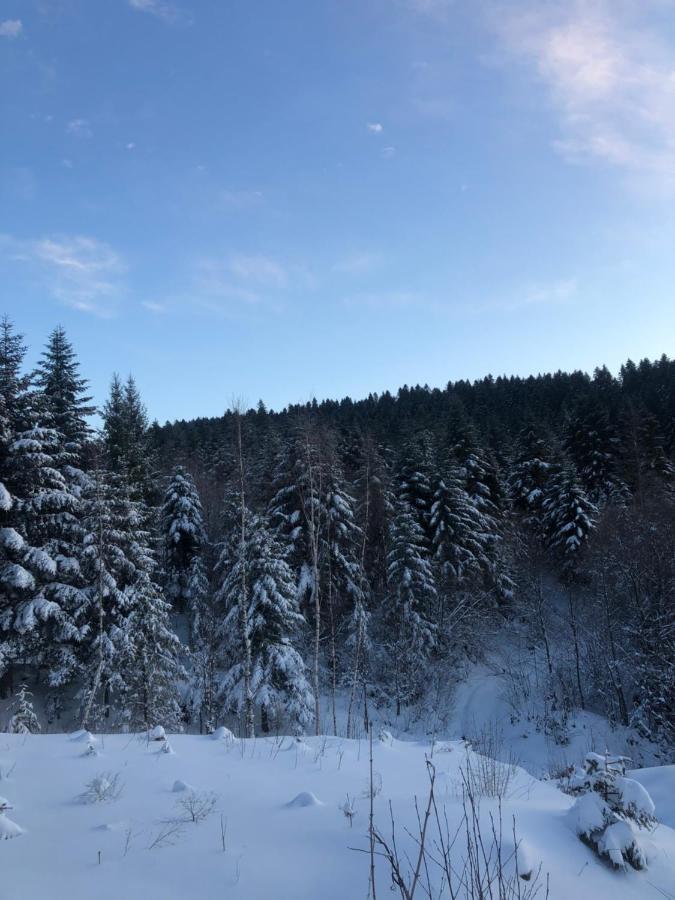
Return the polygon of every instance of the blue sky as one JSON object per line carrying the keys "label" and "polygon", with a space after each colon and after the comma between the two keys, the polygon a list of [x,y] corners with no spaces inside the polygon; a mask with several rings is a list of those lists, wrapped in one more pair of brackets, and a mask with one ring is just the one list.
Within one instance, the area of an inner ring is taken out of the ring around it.
{"label": "blue sky", "polygon": [[581,368],[673,352],[675,339],[675,0],[329,0],[8,0],[0,0],[0,306],[27,336],[33,360],[51,327],[63,323],[76,346],[98,401],[104,400],[112,371],[134,372],[152,417],[160,420],[220,414],[235,396],[277,408],[313,397],[356,397],[416,382],[442,386],[450,379]]}

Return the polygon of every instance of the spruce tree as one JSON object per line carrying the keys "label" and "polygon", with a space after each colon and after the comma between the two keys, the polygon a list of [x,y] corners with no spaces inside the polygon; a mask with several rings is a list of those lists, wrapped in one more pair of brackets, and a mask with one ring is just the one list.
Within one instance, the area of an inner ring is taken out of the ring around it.
{"label": "spruce tree", "polygon": [[38,734],[42,730],[33,708],[32,697],[32,693],[28,690],[25,682],[21,684],[20,689],[12,706],[12,714],[9,720],[7,729],[8,733],[17,734]]}
{"label": "spruce tree", "polygon": [[284,717],[298,730],[303,731],[313,720],[314,695],[308,681],[304,661],[293,645],[305,623],[298,609],[294,577],[281,546],[262,517],[247,512],[245,529],[246,553],[242,555],[236,551],[236,541],[224,549],[218,568],[222,579],[216,598],[224,610],[221,631],[225,644],[227,669],[223,682],[223,702],[228,709],[244,715],[244,669],[242,644],[238,624],[238,607],[242,582],[241,566],[246,565],[247,605],[247,619],[251,652],[251,686],[255,705],[260,711],[262,731],[267,732],[273,723],[279,724]]}
{"label": "spruce tree", "polygon": [[398,501],[392,525],[388,561],[388,591],[386,617],[389,655],[389,667],[394,680],[396,715],[400,714],[402,705],[414,699],[420,691],[422,676],[436,641],[436,631],[433,621],[437,592],[431,565],[426,553],[424,534],[415,514],[406,501]]}
{"label": "spruce tree", "polygon": [[51,334],[38,366],[35,378],[36,385],[45,399],[46,408],[50,418],[50,425],[64,437],[67,451],[79,462],[83,445],[91,435],[86,419],[95,413],[95,408],[91,403],[91,397],[87,395],[88,381],[80,375],[80,366],[75,352],[62,327],[58,326]]}
{"label": "spruce tree", "polygon": [[562,470],[549,484],[542,504],[543,514],[543,531],[546,544],[562,558],[564,566],[569,570],[574,570],[578,556],[584,547],[596,525],[597,509],[589,499],[578,479],[572,465],[566,465]]}
{"label": "spruce tree", "polygon": [[202,505],[192,477],[184,468],[178,467],[174,472],[165,494],[160,516],[165,592],[167,600],[181,613],[189,611],[193,634],[198,628],[199,617],[207,598],[208,584],[204,555],[208,543],[204,527]]}

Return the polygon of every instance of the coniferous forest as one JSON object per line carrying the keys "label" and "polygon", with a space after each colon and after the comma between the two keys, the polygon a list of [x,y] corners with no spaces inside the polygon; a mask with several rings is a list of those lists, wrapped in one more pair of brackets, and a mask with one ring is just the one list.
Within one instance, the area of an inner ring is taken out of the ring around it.
{"label": "coniferous forest", "polygon": [[[393,717],[413,714],[469,660],[481,658],[485,636],[517,623],[543,664],[544,729],[562,742],[571,709],[593,710],[667,751],[675,742],[675,360],[627,361],[616,377],[606,370],[450,382],[445,389],[403,386],[397,393],[308,403],[277,412],[231,407],[219,418],[151,424],[135,381],[114,376],[104,406],[96,412],[75,350],[62,327],[50,333],[35,371],[26,369],[24,338],[6,318],[0,330],[0,696],[13,699],[13,725],[24,730],[103,727],[107,731],[165,726],[204,733],[224,724],[244,736],[273,732],[363,734],[373,709],[389,708]],[[35,716],[29,694],[44,697],[44,715]]]}

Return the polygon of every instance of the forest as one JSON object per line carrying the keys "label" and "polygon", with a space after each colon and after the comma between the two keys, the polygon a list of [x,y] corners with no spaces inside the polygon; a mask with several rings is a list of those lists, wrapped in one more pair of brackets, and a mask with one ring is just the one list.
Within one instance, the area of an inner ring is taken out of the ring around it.
{"label": "forest", "polygon": [[[313,401],[276,412],[223,399],[224,416],[161,424],[150,422],[136,381],[114,375],[104,407],[95,410],[76,352],[61,326],[51,331],[35,371],[27,370],[23,337],[6,317],[0,332],[0,695],[9,701],[8,730],[149,729],[155,725],[205,734],[224,724],[243,737],[272,733],[363,735],[373,709],[389,709],[393,721],[427,702],[435,684],[452,681],[465,659],[481,659],[486,634],[517,622],[544,665],[541,728],[563,745],[568,717],[574,709],[593,710],[618,725],[628,726],[667,758],[675,743],[675,360],[627,361],[615,377],[604,366],[593,371],[450,382],[444,389],[415,386],[360,399]],[[30,701],[33,693],[44,699],[39,716]]]}

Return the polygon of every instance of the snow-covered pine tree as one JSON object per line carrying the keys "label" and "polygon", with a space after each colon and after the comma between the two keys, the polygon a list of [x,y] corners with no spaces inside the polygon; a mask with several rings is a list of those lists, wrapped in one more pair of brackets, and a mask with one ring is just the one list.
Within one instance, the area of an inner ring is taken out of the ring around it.
{"label": "snow-covered pine tree", "polygon": [[565,450],[575,464],[580,479],[592,502],[599,504],[610,502],[619,505],[626,505],[630,498],[628,487],[619,475],[620,463],[620,439],[610,422],[608,411],[598,402],[585,404],[567,423],[564,445]]}
{"label": "snow-covered pine tree", "polygon": [[299,573],[296,582],[299,608],[313,624],[313,687],[315,699],[315,731],[320,734],[320,660],[322,627],[322,586],[321,581],[323,538],[326,523],[325,490],[327,471],[322,435],[313,427],[310,419],[305,419],[294,430],[281,452],[274,494],[269,507],[269,518],[276,535],[288,549],[292,567]]}
{"label": "snow-covered pine tree", "polygon": [[11,708],[12,714],[9,720],[7,729],[8,733],[17,734],[37,734],[42,730],[38,719],[34,711],[32,700],[33,694],[27,689],[27,684],[23,682]]}
{"label": "snow-covered pine tree", "polygon": [[[40,584],[30,596],[17,605],[14,627],[23,635],[24,643],[29,642],[31,663],[46,668],[49,685],[56,687],[63,686],[75,677],[77,670],[77,646],[86,634],[84,585],[80,564],[82,536],[80,490],[63,473],[68,464],[63,457],[63,436],[54,429],[35,424],[17,435],[10,449],[20,472],[20,496],[17,506],[26,539],[31,546],[30,557],[33,570],[39,572]],[[39,414],[41,401],[38,397],[35,420]]]}
{"label": "snow-covered pine tree", "polygon": [[[356,606],[363,607],[364,601],[365,578],[362,567],[362,549],[363,535],[355,520],[355,501],[349,491],[337,458],[334,454],[327,467],[325,495],[326,522],[322,539],[324,546],[321,556],[323,563],[322,575],[328,615],[331,671],[331,695],[333,730],[337,735],[336,694],[338,680],[344,668],[338,657],[338,636],[346,619],[353,615]],[[362,614],[358,613],[359,617],[363,624]]]}
{"label": "snow-covered pine tree", "polygon": [[515,454],[509,477],[509,485],[514,506],[523,513],[526,523],[538,534],[541,530],[541,508],[548,482],[552,474],[556,472],[551,448],[548,441],[536,425],[528,425],[520,433],[516,443]]}
{"label": "snow-covered pine tree", "polygon": [[167,599],[180,613],[189,612],[194,640],[199,632],[199,619],[207,599],[208,585],[204,555],[207,545],[201,501],[190,472],[179,466],[174,471],[164,496],[160,519],[165,593]]}
{"label": "snow-covered pine tree", "polygon": [[306,623],[298,610],[295,581],[281,545],[263,518],[247,511],[245,523],[246,554],[242,555],[237,550],[238,535],[224,548],[218,568],[222,580],[216,596],[224,611],[221,629],[228,668],[223,681],[223,700],[226,708],[244,715],[244,662],[238,610],[242,581],[241,565],[246,565],[247,605],[247,619],[251,652],[251,688],[255,704],[260,712],[262,731],[267,732],[273,724],[279,725],[284,717],[297,731],[303,731],[313,720],[314,696],[308,680],[305,665],[294,643]]}
{"label": "snow-covered pine tree", "polygon": [[397,716],[401,711],[402,705],[411,701],[418,695],[424,671],[436,641],[436,629],[433,623],[437,592],[431,563],[427,557],[424,534],[415,514],[407,502],[399,500],[396,505],[395,515],[392,523],[388,559],[388,590],[386,615],[388,662],[387,667],[393,677]]}
{"label": "snow-covered pine tree", "polygon": [[90,437],[91,430],[87,423],[87,418],[95,413],[95,408],[91,403],[91,397],[87,395],[88,381],[80,375],[80,368],[75,351],[62,327],[58,326],[52,332],[38,365],[35,377],[35,383],[44,398],[51,426],[61,434],[65,441],[65,449],[76,466],[81,462],[82,447]]}
{"label": "snow-covered pine tree", "polygon": [[180,727],[181,715],[179,682],[187,676],[180,662],[181,642],[170,627],[170,604],[163,599],[159,588],[147,570],[141,569],[131,585],[126,590],[130,612],[128,619],[128,632],[123,660],[126,685],[125,705],[132,726],[141,726],[145,729],[160,725],[173,729]]}
{"label": "snow-covered pine tree", "polygon": [[[458,593],[471,586],[480,586],[492,573],[493,549],[498,535],[492,530],[494,519],[483,515],[476,507],[465,489],[466,473],[461,467],[450,465],[439,479],[434,491],[430,520],[433,559],[438,569],[443,588],[439,605],[437,624],[442,628],[445,623],[447,613],[456,614],[459,610]],[[448,610],[444,609],[449,601],[452,607]]]}
{"label": "snow-covered pine tree", "polygon": [[579,554],[584,547],[596,524],[597,518],[597,508],[589,499],[578,479],[572,466],[568,464],[548,483],[542,504],[543,516],[542,522],[544,538],[547,546],[561,557],[565,569],[573,572]]}
{"label": "snow-covered pine tree", "polygon": [[423,431],[405,443],[398,461],[396,478],[398,486],[397,497],[409,505],[422,532],[424,550],[430,552],[431,533],[430,520],[433,497],[432,481],[434,470],[434,457],[433,438],[429,432]]}

